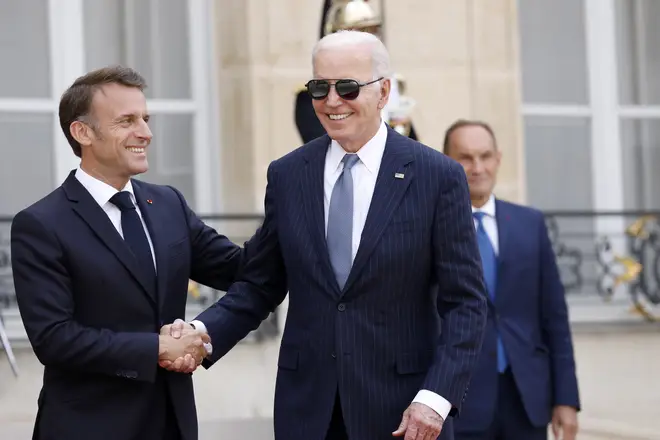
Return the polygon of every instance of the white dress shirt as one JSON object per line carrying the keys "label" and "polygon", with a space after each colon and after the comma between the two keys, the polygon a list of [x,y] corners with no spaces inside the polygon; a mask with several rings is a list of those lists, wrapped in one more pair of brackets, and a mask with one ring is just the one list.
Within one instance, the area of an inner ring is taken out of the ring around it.
{"label": "white dress shirt", "polygon": [[[362,233],[365,223],[374,191],[379,170],[387,139],[387,128],[384,122],[381,122],[381,126],[374,137],[365,144],[357,153],[359,160],[351,169],[351,174],[353,178],[354,198],[352,244],[352,259],[354,260],[358,250]],[[324,174],[324,192],[325,226],[327,230],[329,211],[329,206],[333,188],[343,169],[342,159],[347,152],[333,139],[326,155]],[[452,407],[451,403],[437,394],[428,390],[420,390],[412,402],[421,403],[433,409],[444,419],[446,419]],[[198,320],[191,323],[197,328],[204,331],[206,327]]]}
{"label": "white dress shirt", "polygon": [[[121,211],[109,200],[119,191],[106,183],[91,176],[79,167],[76,171],[75,176],[77,180],[81,183],[107,215],[115,228],[123,239],[123,234],[121,222]],[[156,268],[155,255],[151,238],[139,208],[137,205],[135,196],[131,181],[129,180],[122,190],[130,193],[132,203],[136,206],[136,210],[140,218],[148,240],[155,269]]]}
{"label": "white dress shirt", "polygon": [[[480,208],[472,207],[472,212],[482,212],[485,214],[482,219],[482,221],[485,230],[490,240],[496,255],[499,255],[499,250],[498,231],[496,219],[496,208],[495,197],[491,194],[489,200]],[[476,219],[474,219],[475,228],[479,227]]]}

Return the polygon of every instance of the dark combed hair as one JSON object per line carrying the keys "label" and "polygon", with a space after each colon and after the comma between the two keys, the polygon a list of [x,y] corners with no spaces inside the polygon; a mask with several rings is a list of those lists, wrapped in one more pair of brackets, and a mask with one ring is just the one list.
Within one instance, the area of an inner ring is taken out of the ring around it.
{"label": "dark combed hair", "polygon": [[443,144],[443,153],[447,155],[449,154],[450,145],[451,139],[451,135],[457,130],[464,127],[481,127],[489,133],[493,140],[496,150],[497,148],[497,141],[493,130],[489,124],[484,121],[479,120],[475,120],[459,119],[449,126],[445,133]]}
{"label": "dark combed hair", "polygon": [[142,91],[147,87],[145,79],[136,71],[128,67],[120,66],[108,66],[90,72],[78,78],[62,95],[59,106],[59,119],[61,128],[74,153],[78,157],[82,156],[81,146],[72,136],[70,130],[71,124],[89,115],[95,92],[103,86],[109,84],[117,84],[128,87],[133,87]]}

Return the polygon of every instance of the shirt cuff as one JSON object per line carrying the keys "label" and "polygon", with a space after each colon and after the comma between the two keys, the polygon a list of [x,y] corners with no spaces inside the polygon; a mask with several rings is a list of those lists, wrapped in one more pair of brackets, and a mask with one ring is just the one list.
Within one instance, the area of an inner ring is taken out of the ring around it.
{"label": "shirt cuff", "polygon": [[[203,333],[208,333],[207,329],[203,322],[202,322],[198,320],[194,320],[189,323],[189,324],[193,326],[196,330],[200,331]],[[207,357],[211,355],[213,351],[211,343],[204,343],[204,347],[207,352]]]}
{"label": "shirt cuff", "polygon": [[207,329],[204,323],[198,320],[194,320],[190,322],[189,322],[195,329],[200,331],[204,333],[208,333]]}
{"label": "shirt cuff", "polygon": [[412,403],[420,403],[426,405],[432,409],[442,417],[443,421],[446,420],[452,407],[451,403],[439,395],[435,393],[428,390],[420,390],[417,394]]}

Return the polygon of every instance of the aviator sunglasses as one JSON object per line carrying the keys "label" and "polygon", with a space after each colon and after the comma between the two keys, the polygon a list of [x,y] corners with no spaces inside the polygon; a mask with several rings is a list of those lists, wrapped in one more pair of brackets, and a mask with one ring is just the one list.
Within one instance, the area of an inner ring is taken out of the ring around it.
{"label": "aviator sunglasses", "polygon": [[383,79],[385,77],[381,77],[372,81],[364,83],[360,83],[356,80],[352,79],[337,79],[333,85],[327,80],[323,79],[311,80],[305,84],[308,92],[312,99],[318,100],[325,99],[328,95],[332,86],[334,86],[338,96],[346,100],[354,100],[359,96],[361,87],[375,83]]}

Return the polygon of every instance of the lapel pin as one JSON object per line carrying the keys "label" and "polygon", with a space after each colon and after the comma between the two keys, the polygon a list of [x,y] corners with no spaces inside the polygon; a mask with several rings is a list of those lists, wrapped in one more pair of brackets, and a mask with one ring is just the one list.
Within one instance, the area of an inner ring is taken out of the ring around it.
{"label": "lapel pin", "polygon": [[145,201],[149,204],[151,204],[154,202],[150,199],[148,199]]}
{"label": "lapel pin", "polygon": [[402,173],[395,173],[394,177],[399,179],[403,179],[404,178],[404,174]]}

